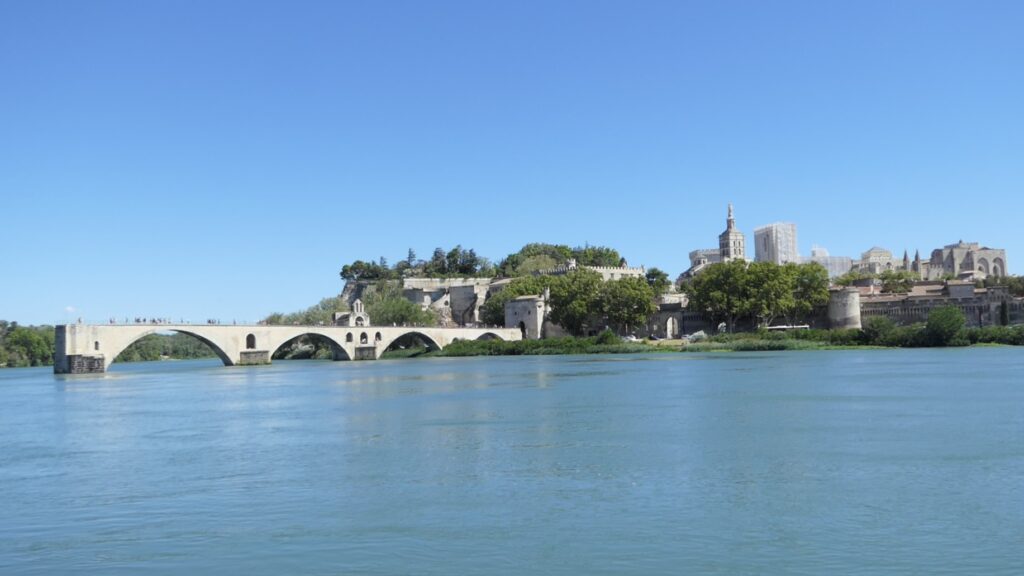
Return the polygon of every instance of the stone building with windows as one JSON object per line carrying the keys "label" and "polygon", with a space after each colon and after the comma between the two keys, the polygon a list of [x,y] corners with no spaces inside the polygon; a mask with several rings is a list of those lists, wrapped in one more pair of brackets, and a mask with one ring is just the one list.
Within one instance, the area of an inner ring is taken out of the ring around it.
{"label": "stone building with windows", "polygon": [[982,279],[989,276],[999,277],[1008,275],[1007,261],[1005,250],[983,247],[974,242],[966,243],[961,240],[956,244],[951,244],[939,249],[933,250],[925,272],[925,279],[934,280],[943,278]]}
{"label": "stone building with windows", "polygon": [[853,267],[857,270],[864,273],[877,274],[887,271],[892,271],[898,269],[897,263],[894,259],[891,251],[881,247],[875,246],[861,254],[861,259],[853,263]]}
{"label": "stone building with windows", "polygon": [[936,308],[953,305],[963,312],[968,326],[986,326],[1003,324],[1004,319],[1008,324],[1024,324],[1024,299],[1012,297],[1005,286],[996,286],[988,288],[977,288],[973,283],[951,280],[918,282],[909,293],[877,293],[873,287],[860,287],[860,313],[863,321],[875,316],[883,316],[903,325],[926,322],[930,312]]}

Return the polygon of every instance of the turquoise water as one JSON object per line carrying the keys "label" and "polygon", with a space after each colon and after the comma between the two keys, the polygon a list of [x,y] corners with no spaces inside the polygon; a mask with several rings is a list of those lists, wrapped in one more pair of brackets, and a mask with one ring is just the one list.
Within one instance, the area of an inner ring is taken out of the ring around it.
{"label": "turquoise water", "polygon": [[55,377],[46,369],[0,370],[0,573],[7,574],[709,574],[1024,574],[1024,350],[1012,348],[688,355],[530,357],[361,362],[280,362],[272,366],[227,368],[205,361],[119,365],[102,377]]}

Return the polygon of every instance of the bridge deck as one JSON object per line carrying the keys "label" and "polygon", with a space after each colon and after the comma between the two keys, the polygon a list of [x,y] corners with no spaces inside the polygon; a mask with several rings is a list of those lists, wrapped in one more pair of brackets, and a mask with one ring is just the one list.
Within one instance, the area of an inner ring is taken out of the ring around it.
{"label": "bridge deck", "polygon": [[103,372],[120,352],[139,339],[150,334],[173,331],[194,336],[211,348],[226,365],[269,364],[275,351],[287,342],[304,335],[317,335],[329,340],[336,360],[363,360],[376,359],[398,339],[414,334],[431,348],[442,349],[457,340],[472,340],[486,338],[517,340],[522,338],[521,330],[514,328],[477,327],[444,328],[412,326],[267,325],[263,324],[190,324],[141,323],[137,324],[76,324],[55,326],[55,373]]}

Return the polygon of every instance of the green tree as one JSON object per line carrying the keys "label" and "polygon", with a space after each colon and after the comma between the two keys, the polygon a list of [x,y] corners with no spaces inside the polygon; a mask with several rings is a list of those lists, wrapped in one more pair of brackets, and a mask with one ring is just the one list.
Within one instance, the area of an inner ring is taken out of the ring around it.
{"label": "green tree", "polygon": [[519,276],[527,274],[531,274],[554,269],[559,265],[555,259],[547,255],[541,254],[528,257],[522,260],[516,269],[516,275]]}
{"label": "green tree", "polygon": [[878,277],[874,274],[854,269],[838,277],[834,281],[835,284],[841,286],[849,286],[860,280],[873,279]]}
{"label": "green tree", "polygon": [[607,247],[587,245],[583,247],[577,247],[572,250],[572,257],[576,260],[578,265],[583,266],[617,267],[624,261],[616,249]]}
{"label": "green tree", "polygon": [[351,264],[344,265],[340,273],[342,279],[348,281],[371,280],[387,279],[393,276],[392,270],[386,267],[386,259],[381,257],[380,262],[366,262],[357,260]]}
{"label": "green tree", "polygon": [[1015,297],[1024,297],[1024,277],[1020,276],[988,276],[982,281],[978,282],[978,287],[983,287],[1006,286],[1010,294]]}
{"label": "green tree", "polygon": [[909,271],[901,270],[887,270],[879,274],[878,278],[882,283],[881,291],[887,293],[906,293],[911,291],[915,282],[919,278],[917,274]]}
{"label": "green tree", "polygon": [[11,366],[39,366],[52,364],[54,350],[53,331],[52,327],[25,327],[12,324],[4,338],[4,346],[7,358],[6,363]]}
{"label": "green tree", "polygon": [[426,310],[405,298],[402,293],[402,283],[398,281],[382,281],[367,288],[363,295],[363,301],[372,323],[376,325],[408,325],[433,326],[437,324],[437,316],[431,310]]}
{"label": "green tree", "polygon": [[510,254],[499,263],[498,268],[499,274],[505,277],[515,277],[530,274],[539,270],[550,269],[566,263],[568,259],[573,257],[573,252],[568,246],[539,243],[531,243],[524,246],[516,253]]}
{"label": "green tree", "polygon": [[829,277],[827,269],[816,263],[799,264],[786,264],[783,268],[792,286],[792,308],[790,314],[791,324],[795,324],[799,321],[807,322],[815,311],[827,305],[829,298]]}
{"label": "green tree", "polygon": [[734,329],[736,321],[748,313],[750,309],[749,286],[749,276],[747,272],[747,263],[741,260],[734,260],[729,262],[711,264],[683,287],[689,299],[689,308],[708,315],[715,323],[726,322],[729,332]]}
{"label": "green tree", "polygon": [[654,302],[655,292],[646,279],[642,278],[629,277],[616,280],[604,282],[600,290],[601,309],[609,322],[623,333],[627,333],[639,326],[646,324],[647,320],[656,312],[657,308]]}
{"label": "green tree", "polygon": [[349,311],[348,304],[339,296],[323,298],[316,304],[302,311],[287,314],[273,313],[267,316],[263,321],[269,325],[290,325],[294,324],[303,325],[328,325],[333,323],[333,313]]}
{"label": "green tree", "polygon": [[962,334],[965,324],[965,318],[963,312],[956,306],[944,306],[933,310],[929,313],[925,328],[930,344],[940,346],[959,345],[966,344],[966,341],[962,341]]}
{"label": "green tree", "polygon": [[502,289],[488,297],[481,309],[481,317],[484,324],[503,326],[505,320],[504,307],[507,302],[519,296],[532,295],[540,295],[550,286],[552,277],[546,276],[526,276],[515,279]]}
{"label": "green tree", "polygon": [[431,258],[424,266],[423,272],[426,277],[443,277],[447,275],[448,270],[446,254],[443,248],[439,247],[434,250]]}
{"label": "green tree", "polygon": [[879,345],[883,345],[890,334],[892,334],[896,328],[895,324],[890,318],[883,316],[875,316],[867,319],[864,323],[862,331],[867,342],[871,344]]}
{"label": "green tree", "polygon": [[577,269],[564,276],[551,277],[550,291],[552,308],[550,314],[552,320],[574,335],[583,335],[596,316],[600,315],[602,311],[600,296],[601,296],[602,275],[588,269]]}
{"label": "green tree", "polygon": [[792,278],[786,273],[782,267],[771,262],[755,262],[748,265],[743,284],[738,287],[738,292],[744,295],[746,301],[745,310],[754,316],[760,325],[765,326],[771,325],[775,318],[786,315],[794,308]]}
{"label": "green tree", "polygon": [[646,280],[657,296],[666,293],[671,285],[668,274],[656,267],[652,267],[646,271]]}

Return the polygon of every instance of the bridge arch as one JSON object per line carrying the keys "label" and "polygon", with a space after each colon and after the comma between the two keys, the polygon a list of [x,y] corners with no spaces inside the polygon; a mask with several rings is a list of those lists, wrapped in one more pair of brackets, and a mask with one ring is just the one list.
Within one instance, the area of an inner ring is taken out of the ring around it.
{"label": "bridge arch", "polygon": [[286,345],[303,337],[314,336],[328,344],[331,350],[333,359],[340,360],[351,360],[351,357],[343,345],[332,337],[320,331],[313,329],[308,330],[298,330],[291,333],[287,334],[285,338],[280,339],[271,347],[269,347],[269,357],[272,359],[279,350]]}
{"label": "bridge arch", "polygon": [[498,335],[492,332],[485,332],[476,338],[475,340],[481,341],[494,340],[505,340]]}
{"label": "bridge arch", "polygon": [[410,330],[385,339],[378,343],[378,355],[388,350],[395,344],[404,339],[410,339],[415,338],[423,342],[429,350],[434,351],[441,350],[442,346],[439,342],[424,332],[416,330]]}
{"label": "bridge arch", "polygon": [[[148,329],[142,330],[120,341],[108,342],[104,354],[105,369],[109,369],[119,355],[130,346],[139,340],[149,335],[164,332],[174,332],[188,335],[200,341],[213,351],[226,367],[235,364],[222,345],[196,331],[177,327],[163,327],[155,326]],[[100,351],[100,341],[95,341],[94,347]]]}

